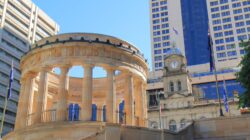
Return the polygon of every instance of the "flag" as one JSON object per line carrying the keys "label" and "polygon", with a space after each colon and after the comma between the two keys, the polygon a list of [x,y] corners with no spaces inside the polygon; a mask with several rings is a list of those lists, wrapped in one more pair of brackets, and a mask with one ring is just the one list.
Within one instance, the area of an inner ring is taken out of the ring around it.
{"label": "flag", "polygon": [[12,61],[11,68],[9,78],[9,84],[7,94],[7,99],[9,99],[11,97],[12,85],[14,79],[13,70],[13,59]]}
{"label": "flag", "polygon": [[178,31],[173,27],[173,31],[174,31],[176,35],[178,35]]}
{"label": "flag", "polygon": [[226,84],[224,79],[223,84],[223,96],[224,104],[226,112],[230,111],[229,110],[228,102],[227,95]]}
{"label": "flag", "polygon": [[209,54],[210,68],[211,73],[214,69],[213,53],[213,49],[212,51],[213,47],[212,49],[213,45],[212,38],[208,30],[208,46]]}

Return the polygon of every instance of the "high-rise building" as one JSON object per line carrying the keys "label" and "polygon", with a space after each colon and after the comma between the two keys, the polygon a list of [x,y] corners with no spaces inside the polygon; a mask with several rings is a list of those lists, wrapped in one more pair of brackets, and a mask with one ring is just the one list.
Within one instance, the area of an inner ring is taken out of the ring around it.
{"label": "high-rise building", "polygon": [[161,70],[164,66],[163,65],[164,57],[169,49],[173,46],[178,47],[187,59],[188,68],[191,72],[204,71],[209,71],[209,58],[208,29],[208,20],[207,11],[206,0],[150,0],[151,34],[151,43],[153,71]]}
{"label": "high-rise building", "polygon": [[235,67],[238,65],[244,52],[243,48],[241,48],[239,44],[241,40],[246,40],[250,38],[250,0],[207,0],[208,13],[209,21],[209,26],[214,45],[213,46],[214,54],[217,68],[220,69]]}
{"label": "high-rise building", "polygon": [[17,107],[20,88],[20,84],[19,82],[20,76],[19,63],[21,56],[27,52],[30,48],[32,43],[45,37],[57,34],[59,30],[59,25],[49,17],[40,9],[33,3],[29,0],[0,0],[0,119],[2,119],[2,115],[7,88],[8,86],[9,76],[12,60],[14,64],[14,79],[12,91],[12,95],[8,103],[5,119],[4,125],[3,134],[6,134],[14,128],[15,119]]}

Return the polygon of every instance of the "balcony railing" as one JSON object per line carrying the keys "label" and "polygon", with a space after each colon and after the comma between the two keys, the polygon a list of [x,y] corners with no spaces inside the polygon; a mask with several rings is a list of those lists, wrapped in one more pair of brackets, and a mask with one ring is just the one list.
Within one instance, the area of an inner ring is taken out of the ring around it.
{"label": "balcony railing", "polygon": [[[47,110],[42,112],[41,116],[42,118],[41,117],[41,122],[45,123],[48,122],[52,122],[56,121],[56,110],[54,109],[50,110]],[[36,113],[31,113],[33,114],[29,114],[27,118],[27,126],[33,125],[35,123],[35,119]]]}

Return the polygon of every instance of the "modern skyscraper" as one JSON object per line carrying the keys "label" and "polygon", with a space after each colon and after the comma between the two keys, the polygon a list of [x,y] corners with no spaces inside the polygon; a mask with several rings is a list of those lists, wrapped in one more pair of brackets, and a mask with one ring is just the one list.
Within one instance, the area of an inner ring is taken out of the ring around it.
{"label": "modern skyscraper", "polygon": [[163,63],[164,57],[167,51],[173,46],[178,47],[187,59],[188,68],[192,71],[205,71],[209,70],[209,61],[208,36],[208,20],[207,11],[206,0],[150,0],[151,29],[151,42],[152,55],[153,71],[161,70],[163,67]]}
{"label": "modern skyscraper", "polygon": [[8,85],[9,75],[12,59],[14,63],[14,79],[12,91],[12,95],[8,103],[5,119],[3,133],[5,134],[12,130],[14,127],[16,113],[20,88],[20,84],[19,81],[20,77],[19,62],[22,55],[27,52],[30,48],[32,43],[43,38],[49,36],[54,35],[59,32],[59,27],[56,22],[49,17],[40,9],[33,3],[29,0],[0,0],[0,120],[2,115],[4,104],[6,94]]}
{"label": "modern skyscraper", "polygon": [[243,48],[240,47],[239,44],[241,40],[246,40],[250,38],[250,0],[207,0],[208,13],[209,21],[209,25],[213,41],[213,46],[215,59],[217,68],[219,69],[235,67],[238,65],[244,52]]}

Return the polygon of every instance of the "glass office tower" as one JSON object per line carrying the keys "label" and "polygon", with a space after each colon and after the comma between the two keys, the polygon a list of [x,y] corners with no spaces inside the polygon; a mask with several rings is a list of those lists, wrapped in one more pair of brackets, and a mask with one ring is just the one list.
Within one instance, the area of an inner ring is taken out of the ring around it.
{"label": "glass office tower", "polygon": [[[173,44],[180,49],[187,59],[188,65],[191,69],[191,71],[207,71],[209,68],[208,30],[208,16],[207,9],[206,0],[150,0],[151,38],[152,61],[152,65],[153,71],[161,70],[163,67],[163,62],[165,54],[169,48],[173,47]],[[195,69],[192,69],[193,65]]]}
{"label": "glass office tower", "polygon": [[31,44],[40,39],[46,37],[56,34],[59,30],[58,24],[45,14],[45,13],[29,0],[0,0],[0,121],[1,121],[7,89],[9,81],[9,76],[12,60],[14,64],[14,79],[12,89],[12,95],[8,103],[4,124],[3,134],[6,134],[14,128],[16,112],[17,110],[18,100],[20,88],[20,82],[19,84],[20,76],[19,62],[22,55],[29,51]]}

